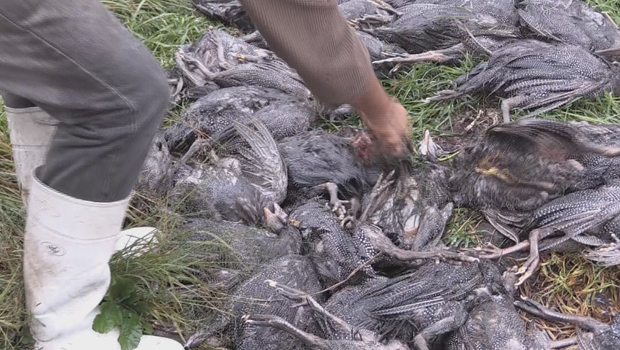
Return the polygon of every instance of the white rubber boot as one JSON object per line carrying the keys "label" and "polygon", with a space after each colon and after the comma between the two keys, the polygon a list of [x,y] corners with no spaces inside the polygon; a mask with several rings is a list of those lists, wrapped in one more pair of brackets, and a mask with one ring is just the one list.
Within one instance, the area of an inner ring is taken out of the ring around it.
{"label": "white rubber boot", "polygon": [[[28,197],[30,186],[30,178],[33,170],[44,163],[48,149],[59,122],[39,107],[17,108],[5,107],[15,169],[24,208],[28,208]],[[153,227],[139,227],[120,232],[116,250],[121,250],[138,240],[147,241],[155,241],[154,235],[157,230]]]}
{"label": "white rubber boot", "polygon": [[[97,307],[107,292],[111,281],[109,262],[118,242],[118,234],[130,199],[108,203],[96,203],[73,198],[51,189],[32,176],[31,180],[24,243],[24,278],[26,290],[26,307],[31,316],[30,329],[36,341],[35,350],[120,350],[118,331],[102,334],[92,331],[92,322],[98,311]],[[151,336],[143,336],[137,350],[183,350],[183,346],[174,340]]]}

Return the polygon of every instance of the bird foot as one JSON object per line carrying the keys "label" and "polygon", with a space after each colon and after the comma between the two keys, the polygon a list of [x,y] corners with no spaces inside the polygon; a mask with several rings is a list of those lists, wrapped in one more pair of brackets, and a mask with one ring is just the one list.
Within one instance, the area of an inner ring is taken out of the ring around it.
{"label": "bird foot", "polygon": [[489,243],[484,247],[468,248],[464,248],[460,250],[464,252],[469,252],[473,253],[477,257],[483,259],[496,259],[501,258],[504,254],[504,250],[495,246]]}
{"label": "bird foot", "polygon": [[520,286],[522,284],[533,275],[534,271],[536,270],[539,265],[539,255],[537,252],[534,256],[530,256],[526,262],[517,270],[516,274],[521,275],[519,279],[516,284],[516,286]]}
{"label": "bird foot", "polygon": [[299,302],[291,307],[295,308],[308,305],[311,306],[310,299],[312,299],[308,294],[288,286],[280,284],[278,282],[271,280],[265,280],[272,288],[275,288],[278,293],[289,299],[293,301],[297,301]]}
{"label": "bird foot", "polygon": [[351,215],[347,216],[341,220],[340,225],[343,228],[351,228],[351,227],[355,221],[355,217]]}
{"label": "bird foot", "polygon": [[343,220],[347,214],[347,210],[344,204],[348,204],[351,202],[344,200],[340,200],[338,197],[338,186],[334,183],[328,182],[314,187],[319,190],[323,190],[328,192],[330,199],[330,204],[332,207],[332,211],[336,213],[337,217],[341,220]]}
{"label": "bird foot", "polygon": [[408,63],[431,62],[440,63],[449,61],[453,58],[438,51],[428,51],[428,52],[417,54],[410,54],[397,56],[395,57],[378,60],[372,62],[373,65],[380,65],[388,63]]}

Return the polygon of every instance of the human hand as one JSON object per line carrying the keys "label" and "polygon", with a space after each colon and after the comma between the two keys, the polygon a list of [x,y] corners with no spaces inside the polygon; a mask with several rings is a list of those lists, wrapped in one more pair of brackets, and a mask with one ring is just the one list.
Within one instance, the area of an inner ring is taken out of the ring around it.
{"label": "human hand", "polygon": [[359,113],[374,139],[374,142],[378,149],[376,151],[381,154],[395,157],[403,155],[406,150],[407,139],[409,136],[410,125],[408,112],[397,100],[393,99],[382,109],[375,109],[372,116],[363,111],[359,111]]}

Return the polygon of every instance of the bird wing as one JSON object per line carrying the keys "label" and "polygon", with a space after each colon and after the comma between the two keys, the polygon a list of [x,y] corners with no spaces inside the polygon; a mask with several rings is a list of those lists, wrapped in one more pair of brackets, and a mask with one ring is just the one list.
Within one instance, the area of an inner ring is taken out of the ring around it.
{"label": "bird wing", "polygon": [[241,147],[239,151],[241,158],[241,166],[244,177],[250,181],[253,185],[261,194],[264,205],[268,206],[274,202],[280,204],[285,200],[287,192],[288,180],[287,169],[283,159],[279,152],[277,145],[271,134],[262,122],[256,119],[252,119],[251,123],[245,124],[234,121],[234,128],[249,145],[249,147]]}

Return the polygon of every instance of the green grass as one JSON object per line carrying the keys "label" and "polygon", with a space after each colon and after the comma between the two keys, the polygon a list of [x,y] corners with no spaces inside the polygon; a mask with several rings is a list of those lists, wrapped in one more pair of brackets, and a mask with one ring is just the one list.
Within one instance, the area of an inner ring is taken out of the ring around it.
{"label": "green grass", "polygon": [[[114,276],[135,278],[139,293],[154,307],[153,318],[170,329],[183,330],[183,337],[190,336],[194,330],[208,323],[224,297],[192,276],[196,269],[206,269],[219,263],[196,258],[170,238],[180,234],[176,224],[178,218],[167,214],[161,201],[139,195],[133,201],[128,215],[127,226],[151,225],[159,228],[159,245],[152,251],[142,256],[128,259],[115,256],[111,265]],[[443,89],[451,88],[453,80],[476,65],[473,60],[467,59],[457,66],[443,66],[430,63],[404,67],[394,76],[382,80],[387,91],[398,98],[409,112],[413,122],[414,142],[421,137],[425,129],[431,130],[432,135],[439,138],[471,128],[477,130],[500,120],[499,99],[485,96],[467,96],[454,100],[435,103],[423,103],[424,99]],[[0,100],[0,349],[23,349],[27,346],[20,339],[24,318],[21,268],[23,224],[24,218],[14,173],[6,123]],[[221,24],[209,20],[195,10],[189,0],[101,0],[131,32],[141,40],[165,68],[174,67],[174,54],[179,45],[191,43],[200,38],[210,26],[225,28]],[[529,292],[540,290],[536,297],[548,305],[557,306],[566,311],[601,316],[596,309],[579,306],[578,301],[592,301],[595,294],[618,295],[618,269],[603,269],[568,255],[555,254],[542,264],[541,271]],[[542,117],[563,120],[584,120],[592,122],[620,123],[620,98],[614,98],[609,94],[594,101],[582,100],[546,113]],[[473,246],[480,242],[480,214],[474,210],[457,209],[449,223],[445,243],[452,246]],[[620,22],[620,2],[613,0],[591,0],[602,11],[608,12],[616,22]],[[361,126],[359,118],[352,116],[349,120],[324,125],[332,131],[346,124]],[[170,111],[166,126],[176,118],[182,105]],[[201,248],[207,253],[211,249],[221,249],[208,244]],[[514,119],[522,116],[523,112],[513,112]],[[614,305],[620,305],[616,297],[610,297]]]}

